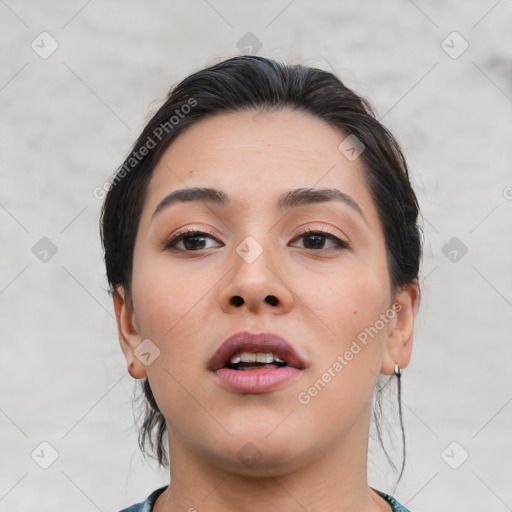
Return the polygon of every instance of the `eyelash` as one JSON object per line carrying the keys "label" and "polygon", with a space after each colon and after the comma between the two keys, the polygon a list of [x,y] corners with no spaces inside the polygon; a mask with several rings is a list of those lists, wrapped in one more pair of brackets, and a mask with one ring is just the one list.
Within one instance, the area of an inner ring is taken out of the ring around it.
{"label": "eyelash", "polygon": [[[335,250],[341,250],[350,248],[349,244],[328,231],[321,229],[315,229],[307,228],[299,233],[293,240],[313,235],[319,235],[333,241],[337,247],[334,247]],[[166,242],[163,249],[174,249],[176,244],[186,238],[201,235],[208,235],[206,236],[216,239],[213,235],[204,231],[193,230],[188,228],[177,233]],[[316,252],[328,249],[306,249]],[[183,252],[198,252],[202,250],[192,251],[177,249]]]}

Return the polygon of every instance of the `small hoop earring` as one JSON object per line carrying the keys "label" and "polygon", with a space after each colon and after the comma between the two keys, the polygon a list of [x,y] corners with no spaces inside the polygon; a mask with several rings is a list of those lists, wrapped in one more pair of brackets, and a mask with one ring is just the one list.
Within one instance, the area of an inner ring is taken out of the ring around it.
{"label": "small hoop earring", "polygon": [[394,374],[398,377],[400,377],[402,373],[402,370],[396,362],[394,365]]}

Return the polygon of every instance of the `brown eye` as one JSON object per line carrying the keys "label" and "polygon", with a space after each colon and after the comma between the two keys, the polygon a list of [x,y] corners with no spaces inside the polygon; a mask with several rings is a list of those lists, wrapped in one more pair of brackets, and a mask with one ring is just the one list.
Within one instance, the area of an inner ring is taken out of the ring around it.
{"label": "brown eye", "polygon": [[[187,252],[196,252],[210,247],[206,247],[205,239],[214,239],[214,237],[202,231],[186,230],[174,235],[165,245],[165,249],[174,249]],[[175,247],[182,242],[184,249]]]}
{"label": "brown eye", "polygon": [[345,249],[350,248],[348,244],[333,234],[326,231],[320,230],[314,230],[308,229],[299,235],[296,239],[303,238],[305,241],[306,249],[315,250],[320,250],[325,249],[325,240],[331,240],[335,247],[329,247],[336,249]]}

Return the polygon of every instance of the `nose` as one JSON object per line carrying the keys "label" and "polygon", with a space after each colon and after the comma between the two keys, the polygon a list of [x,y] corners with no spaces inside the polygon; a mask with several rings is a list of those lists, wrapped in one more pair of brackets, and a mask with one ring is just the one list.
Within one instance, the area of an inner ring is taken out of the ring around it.
{"label": "nose", "polygon": [[235,252],[233,256],[233,267],[226,277],[227,284],[223,286],[219,299],[223,311],[232,314],[240,311],[256,314],[261,314],[267,311],[276,314],[282,314],[291,310],[294,300],[292,291],[286,277],[284,265],[278,261],[278,255],[272,253],[266,249],[262,248],[262,252],[255,258],[246,258],[243,252]]}

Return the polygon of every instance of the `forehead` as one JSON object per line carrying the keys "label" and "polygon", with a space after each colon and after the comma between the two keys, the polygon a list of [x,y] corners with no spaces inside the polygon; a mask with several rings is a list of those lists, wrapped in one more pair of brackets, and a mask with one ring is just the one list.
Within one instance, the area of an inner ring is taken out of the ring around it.
{"label": "forehead", "polygon": [[233,200],[235,206],[254,202],[271,207],[277,196],[293,188],[318,188],[333,187],[355,198],[369,216],[377,215],[367,188],[361,158],[350,160],[339,150],[339,146],[348,135],[310,114],[288,110],[259,113],[247,111],[215,115],[196,122],[174,140],[164,154],[155,169],[149,184],[143,218],[151,214],[160,200],[173,190],[196,186],[212,187],[224,190]]}
{"label": "forehead", "polygon": [[309,114],[286,109],[275,112],[259,112],[245,111],[233,113],[222,113],[200,120],[175,139],[166,152],[166,161],[178,160],[183,163],[198,164],[198,169],[206,170],[199,165],[212,160],[234,166],[242,172],[249,172],[260,166],[260,173],[265,171],[259,164],[263,159],[267,166],[293,166],[297,170],[296,162],[301,162],[307,166],[314,164],[334,163],[341,156],[337,145],[346,137],[342,132],[331,127],[320,119]]}

